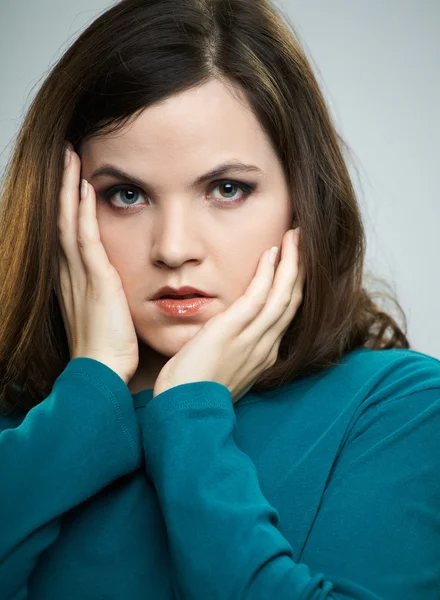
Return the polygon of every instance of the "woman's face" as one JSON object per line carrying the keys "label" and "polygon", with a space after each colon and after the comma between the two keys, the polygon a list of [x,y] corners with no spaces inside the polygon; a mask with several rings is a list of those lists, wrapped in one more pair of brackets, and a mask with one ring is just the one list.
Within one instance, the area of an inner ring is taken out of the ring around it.
{"label": "woman's face", "polygon": [[[139,341],[140,359],[139,368],[129,386],[132,393],[153,386],[162,367],[213,316],[224,311],[245,292],[255,274],[262,253],[274,245],[280,246],[284,233],[291,228],[293,215],[290,194],[280,161],[243,96],[238,99],[224,83],[214,80],[201,86],[179,94],[144,110],[123,132],[85,141],[81,147],[82,175],[96,190],[97,216],[102,242],[110,261],[120,274]],[[172,287],[193,286],[214,297],[209,306],[194,317],[182,319],[163,315],[150,299],[161,287],[167,285]],[[232,169],[195,186],[195,180],[224,163],[239,162],[259,168],[254,171]],[[105,166],[124,171],[127,175],[142,182],[139,186],[130,185],[131,180],[108,174],[94,174]],[[105,192],[119,184],[124,184],[124,188],[111,194],[106,201]],[[256,186],[248,196],[240,187],[241,183]]]}

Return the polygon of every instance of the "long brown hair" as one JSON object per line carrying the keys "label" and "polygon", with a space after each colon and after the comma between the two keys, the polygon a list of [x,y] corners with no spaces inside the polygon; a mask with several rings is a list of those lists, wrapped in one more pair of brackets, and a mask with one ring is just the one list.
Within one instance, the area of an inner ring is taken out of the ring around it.
{"label": "long brown hair", "polygon": [[2,180],[0,220],[0,406],[27,411],[45,398],[70,359],[66,334],[55,290],[58,284],[57,258],[58,248],[57,213],[65,139],[77,149],[85,138],[116,131],[150,105],[216,77],[240,86],[271,141],[283,165],[295,204],[294,222],[302,228],[300,250],[307,275],[303,301],[281,343],[278,360],[254,385],[253,391],[263,391],[334,364],[345,354],[363,346],[375,349],[408,348],[405,314],[396,301],[403,317],[405,333],[388,313],[377,305],[363,286],[365,245],[365,231],[355,193],[343,155],[348,147],[336,131],[316,79],[289,19],[266,0],[123,0],[96,18],[52,68],[28,110]]}

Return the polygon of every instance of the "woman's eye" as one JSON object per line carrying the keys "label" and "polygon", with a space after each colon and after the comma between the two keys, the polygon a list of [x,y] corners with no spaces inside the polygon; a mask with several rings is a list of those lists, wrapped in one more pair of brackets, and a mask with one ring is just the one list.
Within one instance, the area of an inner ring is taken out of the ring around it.
{"label": "woman's eye", "polygon": [[[213,191],[217,188],[224,191],[225,195],[213,196],[216,201],[225,204],[236,204],[244,200],[256,189],[256,185],[242,182],[225,180],[215,182],[211,188]],[[119,185],[104,191],[104,196],[107,202],[117,209],[127,210],[132,207],[139,206],[139,196],[143,195],[141,191],[134,186],[126,185]],[[237,190],[241,190],[241,195],[237,196]]]}
{"label": "woman's eye", "polygon": [[[117,209],[128,210],[132,205],[136,206],[136,203],[138,195],[141,194],[140,190],[132,186],[124,185],[126,186],[118,185],[120,186],[113,187],[109,189],[104,192],[104,196],[107,202]],[[121,202],[128,202],[125,205],[117,204],[111,201],[113,197],[115,197],[121,192]]]}
{"label": "woman's eye", "polygon": [[[219,188],[223,188],[228,196],[226,197],[221,197],[220,201],[224,200],[228,203],[238,202],[245,199],[255,190],[256,186],[251,184],[246,184],[243,182],[238,182],[226,180],[225,181],[215,182],[213,189]],[[236,192],[237,188],[242,191],[242,195],[236,199]],[[232,196],[228,195],[232,193]]]}

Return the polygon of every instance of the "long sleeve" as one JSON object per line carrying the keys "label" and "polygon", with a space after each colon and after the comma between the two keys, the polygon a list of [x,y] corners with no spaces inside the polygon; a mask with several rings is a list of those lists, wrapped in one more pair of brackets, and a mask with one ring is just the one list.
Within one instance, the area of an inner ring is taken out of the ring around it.
{"label": "long sleeve", "polygon": [[124,381],[110,368],[96,360],[82,357],[71,360],[56,381],[49,396],[29,411],[17,427],[3,429],[0,434],[0,478],[2,490],[0,496],[0,595],[2,600],[27,598],[26,582],[42,552],[55,542],[60,530],[62,514],[81,503],[118,478],[140,467],[142,460],[142,450],[140,433],[130,393]]}
{"label": "long sleeve", "polygon": [[[292,547],[278,529],[279,515],[262,494],[255,464],[237,445],[234,438],[236,419],[229,390],[216,382],[197,382],[174,387],[152,399],[143,414],[142,431],[146,470],[155,484],[168,532],[174,575],[176,597],[180,600],[331,600],[438,600],[440,592],[440,456],[438,444],[440,425],[440,389],[427,390],[385,403],[373,420],[368,410],[353,429],[350,441],[342,450],[300,562],[294,563]],[[293,488],[292,495],[302,492]]]}

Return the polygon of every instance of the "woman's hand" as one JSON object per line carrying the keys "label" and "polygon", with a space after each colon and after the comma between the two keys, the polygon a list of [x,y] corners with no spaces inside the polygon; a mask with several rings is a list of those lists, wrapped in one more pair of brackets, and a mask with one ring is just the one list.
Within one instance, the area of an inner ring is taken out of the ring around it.
{"label": "woman's hand", "polygon": [[281,340],[303,300],[304,273],[299,260],[298,244],[299,228],[285,233],[282,245],[282,256],[274,278],[275,266],[268,261],[269,251],[265,251],[260,259],[256,274],[243,296],[238,299],[224,312],[210,319],[196,335],[173,357],[163,367],[155,383],[153,397],[175,386],[193,382],[208,381],[220,383],[229,389],[234,403],[245,395],[264,371],[273,366],[276,361]]}
{"label": "woman's hand", "polygon": [[114,370],[127,384],[137,370],[139,359],[138,341],[127,300],[119,274],[110,262],[101,241],[96,214],[96,197],[94,189],[90,184],[86,187],[87,195],[80,200],[79,185],[81,162],[79,157],[72,149],[69,164],[65,167],[59,196],[58,229],[60,244],[58,259],[60,278],[60,290],[57,285],[56,293],[62,314],[68,340],[71,360],[77,357],[88,357],[99,361]]}

